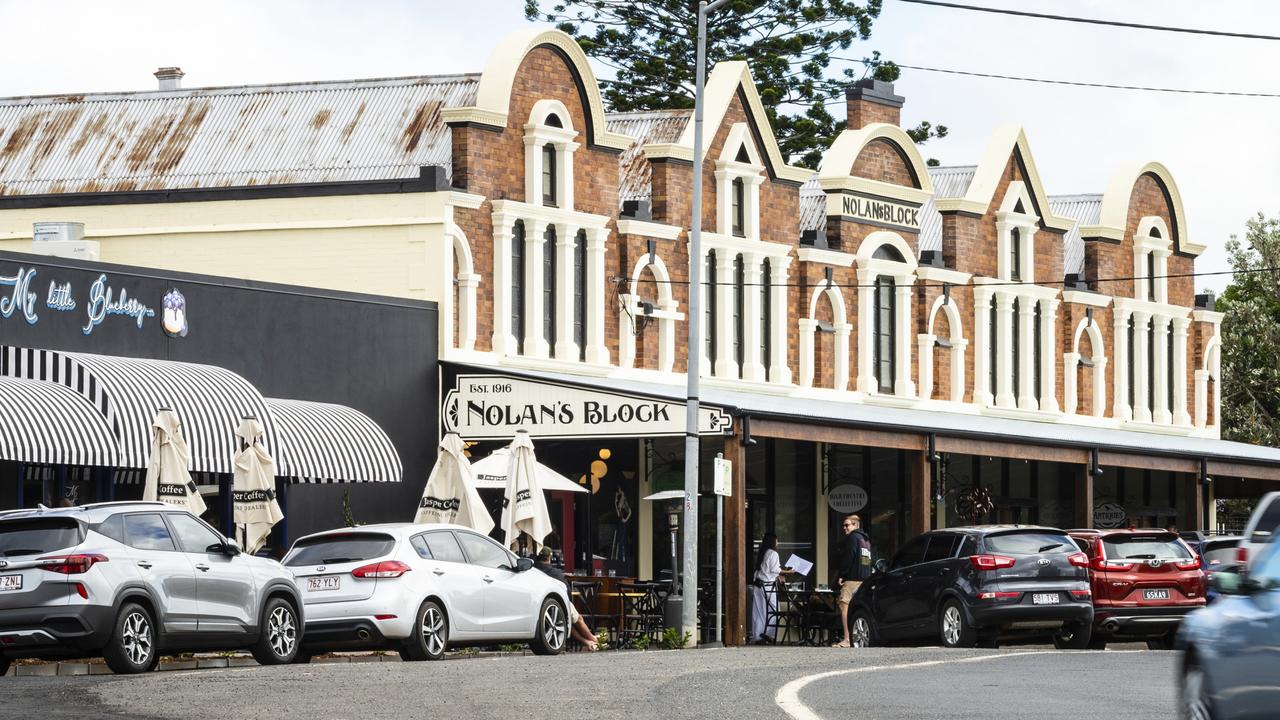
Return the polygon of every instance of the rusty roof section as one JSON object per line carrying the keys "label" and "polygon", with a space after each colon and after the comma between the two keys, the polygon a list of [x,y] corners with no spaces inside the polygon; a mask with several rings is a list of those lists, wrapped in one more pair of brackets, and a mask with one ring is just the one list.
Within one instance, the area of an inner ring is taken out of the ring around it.
{"label": "rusty roof section", "polygon": [[606,118],[607,130],[636,138],[636,143],[621,154],[619,162],[619,202],[630,200],[648,200],[651,196],[651,166],[643,152],[643,145],[647,143],[672,143],[678,139],[692,116],[692,110],[657,110],[621,113],[609,113]]}
{"label": "rusty roof section", "polygon": [[408,178],[417,177],[422,165],[451,166],[451,136],[439,113],[442,108],[473,103],[479,75],[450,75],[137,92],[0,98],[0,196],[217,187]]}

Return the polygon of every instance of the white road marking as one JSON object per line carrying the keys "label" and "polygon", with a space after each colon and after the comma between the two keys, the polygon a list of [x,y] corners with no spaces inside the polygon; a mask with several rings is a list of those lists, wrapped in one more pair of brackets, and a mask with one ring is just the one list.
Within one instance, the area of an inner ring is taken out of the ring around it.
{"label": "white road marking", "polygon": [[[863,667],[831,671],[804,676],[791,681],[778,690],[775,696],[775,703],[794,720],[824,720],[800,700],[799,694],[805,687],[814,682],[835,676],[856,674],[887,670],[910,669],[953,663],[970,663],[1034,655],[1061,654],[1061,651],[1033,651],[1002,653],[952,660],[925,661],[892,665]],[[1107,651],[1075,651],[1070,654],[1085,654]],[[1140,652],[1138,651],[1108,651],[1113,653],[1120,652]]]}

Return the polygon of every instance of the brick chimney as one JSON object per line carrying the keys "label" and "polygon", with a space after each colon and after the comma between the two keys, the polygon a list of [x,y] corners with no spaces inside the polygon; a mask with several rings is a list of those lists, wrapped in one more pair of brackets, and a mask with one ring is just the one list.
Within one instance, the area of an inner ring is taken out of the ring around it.
{"label": "brick chimney", "polygon": [[900,114],[905,98],[894,94],[894,87],[892,83],[866,78],[856,82],[853,86],[846,90],[848,128],[856,130],[873,123],[884,123],[900,125]]}
{"label": "brick chimney", "polygon": [[159,90],[176,90],[181,88],[181,80],[185,74],[179,67],[161,67],[154,74],[158,81],[159,85]]}

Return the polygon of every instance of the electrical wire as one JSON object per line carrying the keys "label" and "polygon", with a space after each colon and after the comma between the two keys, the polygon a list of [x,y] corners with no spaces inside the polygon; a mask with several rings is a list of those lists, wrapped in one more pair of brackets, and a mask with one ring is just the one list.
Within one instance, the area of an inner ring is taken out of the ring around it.
{"label": "electrical wire", "polygon": [[1276,41],[1280,40],[1280,36],[1238,32],[1210,30],[1192,28],[1107,20],[1096,18],[1086,18],[971,5],[933,0],[899,0],[906,3],[1023,17],[1137,29],[1244,39]]}

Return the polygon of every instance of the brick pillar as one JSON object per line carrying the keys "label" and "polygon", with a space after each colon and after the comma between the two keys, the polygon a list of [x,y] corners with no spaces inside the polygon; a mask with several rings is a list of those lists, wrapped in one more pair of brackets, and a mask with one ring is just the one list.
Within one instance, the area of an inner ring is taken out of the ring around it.
{"label": "brick pillar", "polygon": [[859,81],[846,90],[847,114],[848,128],[854,130],[859,129],[869,124],[876,123],[900,124],[901,107],[904,103],[904,98],[894,94],[894,87],[892,83],[867,78]]}
{"label": "brick pillar", "polygon": [[725,646],[743,645],[746,641],[749,618],[746,596],[747,591],[745,581],[747,564],[746,511],[746,452],[741,442],[742,428],[740,419],[734,422],[734,434],[725,438],[723,454],[732,464],[733,475],[732,495],[724,500],[724,555],[723,562],[724,582],[725,622],[723,638]]}

